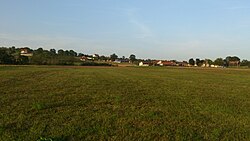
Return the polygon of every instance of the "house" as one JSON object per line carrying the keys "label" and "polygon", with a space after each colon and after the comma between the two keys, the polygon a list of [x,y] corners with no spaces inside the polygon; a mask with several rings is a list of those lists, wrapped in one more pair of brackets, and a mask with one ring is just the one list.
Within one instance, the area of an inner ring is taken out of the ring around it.
{"label": "house", "polygon": [[80,60],[83,61],[93,61],[95,59],[91,56],[85,55],[83,56],[81,56]]}
{"label": "house", "polygon": [[27,56],[28,57],[33,56],[33,54],[30,49],[26,47],[27,48],[21,48],[20,51],[21,49],[20,55],[23,56]]}
{"label": "house", "polygon": [[181,66],[185,67],[189,66],[188,62],[184,61],[182,62],[177,62],[177,66]]}
{"label": "house", "polygon": [[86,56],[81,56],[80,60],[83,61],[87,61],[88,60]]}
{"label": "house", "polygon": [[217,65],[212,65],[210,67],[215,68],[222,67]]}
{"label": "house", "polygon": [[123,61],[116,59],[116,60],[112,62],[116,63],[121,63]]}
{"label": "house", "polygon": [[211,65],[204,63],[200,66],[203,67],[209,67]]}
{"label": "house", "polygon": [[139,66],[150,66],[150,63],[148,62],[141,62],[140,61]]}
{"label": "house", "polygon": [[176,66],[176,62],[172,61],[159,61],[158,60],[157,65],[162,66]]}
{"label": "house", "polygon": [[237,68],[240,64],[240,61],[229,61],[228,64],[230,66],[237,66]]}
{"label": "house", "polygon": [[92,57],[95,58],[99,58],[99,55],[97,54],[93,54]]}

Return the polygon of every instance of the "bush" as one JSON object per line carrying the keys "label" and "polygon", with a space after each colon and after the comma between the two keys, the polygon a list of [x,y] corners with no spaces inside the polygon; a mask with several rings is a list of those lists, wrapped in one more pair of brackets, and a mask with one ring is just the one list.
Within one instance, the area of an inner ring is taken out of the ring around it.
{"label": "bush", "polygon": [[83,62],[79,65],[84,66],[111,66],[113,65],[108,63],[104,63],[90,62]]}

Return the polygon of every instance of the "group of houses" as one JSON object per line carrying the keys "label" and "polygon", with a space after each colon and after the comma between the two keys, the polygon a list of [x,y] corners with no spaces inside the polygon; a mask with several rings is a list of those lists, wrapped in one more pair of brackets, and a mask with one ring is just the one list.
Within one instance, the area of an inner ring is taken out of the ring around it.
{"label": "group of houses", "polygon": [[101,56],[97,54],[92,54],[94,55],[84,55],[80,57],[80,60],[85,62],[86,61],[100,61],[109,62],[120,63],[124,63],[126,62],[127,63],[131,61],[127,58],[123,59],[116,59],[112,60],[110,57]]}
{"label": "group of houses", "polygon": [[[139,64],[139,66],[173,66],[188,67],[198,67],[198,65],[196,64],[192,65],[190,64],[186,61],[179,62],[177,61],[172,60],[174,61],[169,60],[171,61],[163,60],[156,60],[154,61],[141,61]],[[209,64],[206,62],[205,62],[199,67],[212,67],[214,68],[223,67],[221,66]]]}
{"label": "group of houses", "polygon": [[139,64],[139,66],[185,66],[183,67],[189,66],[188,62],[185,61],[181,62],[174,61],[160,60],[157,60],[153,61],[141,61]]}
{"label": "group of houses", "polygon": [[[170,60],[151,60],[149,61],[139,61],[138,67],[139,66],[145,67],[148,66],[172,66],[189,67],[197,67],[199,66],[195,63],[194,65],[189,64],[187,61],[178,62],[180,61]],[[94,54],[92,55],[84,55],[80,57],[80,60],[83,61],[92,61],[99,60],[100,56],[98,54]],[[214,68],[223,67],[221,66],[209,64],[208,63],[206,60],[203,64],[199,65],[201,67],[212,67]],[[124,60],[118,59],[111,61],[109,58],[108,60],[104,60],[108,62],[119,63],[125,63],[123,62],[132,63],[128,60]],[[238,62],[231,62],[233,66],[234,65],[237,64],[238,66]]]}
{"label": "group of houses", "polygon": [[[200,62],[194,61],[191,64],[186,61],[178,62],[180,61],[172,60],[149,60],[151,59],[146,60],[140,59],[136,59],[132,60],[131,58],[126,58],[123,56],[122,58],[118,58],[117,54],[115,58],[105,56],[101,56],[97,54],[88,55],[79,53],[79,54],[77,57],[82,61],[94,61],[111,62],[119,64],[120,63],[127,63],[136,64],[140,66],[173,66],[192,67],[211,67],[215,68],[222,67],[229,67],[233,66],[234,67],[239,67],[241,63],[239,58],[234,56],[235,57],[232,57],[230,56],[223,60],[224,61],[224,65],[223,62],[218,64],[221,64],[219,65],[214,65],[214,63],[211,63],[211,60],[207,59],[199,61]],[[25,48],[20,48],[20,55],[23,56],[32,57],[33,55],[33,50],[27,47],[23,47]]]}
{"label": "group of houses", "polygon": [[92,55],[84,55],[80,57],[80,60],[83,61],[92,61],[96,59],[97,58],[99,58],[99,55],[98,54],[94,54]]}

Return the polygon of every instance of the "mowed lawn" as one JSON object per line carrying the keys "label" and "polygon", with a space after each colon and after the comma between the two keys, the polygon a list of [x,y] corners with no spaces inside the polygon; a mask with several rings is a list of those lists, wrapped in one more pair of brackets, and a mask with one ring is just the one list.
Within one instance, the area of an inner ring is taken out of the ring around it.
{"label": "mowed lawn", "polygon": [[11,140],[33,140],[33,141],[45,139],[60,140],[164,140],[250,140],[250,70],[246,69],[226,69],[182,68],[160,67],[109,67],[105,68],[97,67],[67,67],[45,66],[0,66],[0,140],[6,141]]}

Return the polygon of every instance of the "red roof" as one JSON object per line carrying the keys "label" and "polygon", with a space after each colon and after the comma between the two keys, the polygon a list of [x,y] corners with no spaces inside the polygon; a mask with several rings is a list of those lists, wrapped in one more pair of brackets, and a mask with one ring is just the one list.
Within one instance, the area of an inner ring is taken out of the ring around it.
{"label": "red roof", "polygon": [[176,63],[172,61],[162,61],[162,64],[165,65],[175,65]]}

